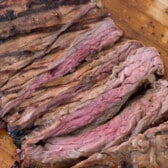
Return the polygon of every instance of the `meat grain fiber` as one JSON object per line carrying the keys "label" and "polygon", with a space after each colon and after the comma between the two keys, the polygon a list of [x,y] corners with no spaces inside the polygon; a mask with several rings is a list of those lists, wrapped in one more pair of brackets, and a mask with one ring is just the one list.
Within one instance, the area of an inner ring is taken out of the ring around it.
{"label": "meat grain fiber", "polygon": [[[97,87],[103,85],[108,79],[113,70],[113,66],[118,65],[126,59],[128,55],[136,53],[137,49],[143,47],[142,44],[136,41],[128,41],[114,48],[106,50],[104,55],[102,51],[99,54],[98,59],[94,60],[77,70],[71,75],[69,79],[73,79],[74,81],[79,80],[79,83],[73,82],[69,83],[72,87],[72,83],[79,84],[80,90],[72,90],[77,95],[70,100],[64,105],[50,109],[47,114],[37,120],[33,125],[37,128],[29,134],[25,137],[32,143],[32,142],[36,143],[41,139],[47,138],[53,134],[52,132],[55,128],[55,124],[57,124],[58,118],[61,118],[61,114],[60,116],[59,113],[65,114],[71,111],[82,107],[84,103],[86,103],[95,97],[98,96],[100,88]],[[38,113],[40,111],[49,109],[49,105],[57,102],[56,98],[55,101],[53,96],[51,101],[43,103],[38,107],[40,108],[35,107],[33,109],[29,107],[25,109],[24,113],[12,116],[8,118],[10,127],[14,129],[14,122],[18,129],[25,123],[25,121],[24,117],[28,112],[34,114],[34,112]],[[49,94],[50,96],[52,91],[53,93],[59,93],[60,87],[52,89],[50,92],[46,91],[44,92]],[[59,95],[59,100],[63,93],[61,91],[61,95]],[[16,120],[13,119],[19,116],[21,116]],[[85,91],[80,92],[83,87]],[[32,99],[33,103],[36,100]],[[29,124],[27,119],[26,124]],[[69,92],[68,94],[73,94]],[[69,96],[66,94],[67,98]],[[34,117],[31,117],[31,121],[32,119]],[[47,98],[45,97],[44,101]],[[89,86],[86,88],[84,87]],[[101,80],[101,82],[98,81]]]}
{"label": "meat grain fiber", "polygon": [[[80,8],[75,9],[75,6],[70,6],[67,10],[61,9],[60,10],[61,15],[63,15],[63,23],[55,28],[54,27],[52,32],[46,28],[44,32],[37,30],[37,32],[31,32],[27,34],[16,36],[10,40],[10,39],[2,43],[0,47],[1,51],[0,52],[0,57],[2,64],[1,77],[0,86],[3,86],[15,73],[31,64],[35,59],[38,59],[45,56],[48,50],[61,34],[66,31],[70,27],[78,20],[84,16],[91,10],[94,8],[97,8],[96,4],[88,4],[83,6],[83,5],[78,7]],[[30,16],[29,13],[26,19],[30,24],[36,25],[35,21],[33,21],[39,18],[31,18],[31,14]],[[50,20],[48,14],[42,16],[44,17],[42,18]],[[20,26],[18,27],[20,28],[26,28],[26,26],[22,26],[18,24],[21,22],[15,24]],[[38,21],[40,25],[45,25],[39,22],[44,19],[39,19]],[[56,16],[58,12],[51,11],[53,12]],[[25,20],[23,16],[18,18]],[[55,19],[53,19],[52,23],[55,23]],[[4,67],[3,63],[7,63]],[[65,13],[69,11],[68,15]],[[21,24],[25,23],[23,20]],[[41,13],[37,14],[41,16]],[[8,24],[11,24],[10,20]],[[2,27],[5,24],[1,24]],[[12,25],[10,26],[15,27],[16,26]],[[8,28],[9,26],[8,26],[4,28]],[[16,21],[17,19],[13,20]],[[1,34],[4,35],[5,33]]]}
{"label": "meat grain fiber", "polygon": [[127,57],[127,59],[122,63],[118,65],[112,74],[104,85],[99,86],[96,90],[99,94],[94,97],[83,105],[78,108],[74,110],[68,109],[68,113],[61,112],[60,115],[58,114],[56,119],[52,126],[49,135],[58,136],[67,134],[72,132],[76,130],[93,122],[97,125],[101,123],[106,121],[114,116],[119,111],[122,106],[129,98],[133,93],[135,93],[139,86],[148,81],[151,75],[158,74],[163,74],[164,69],[163,64],[158,53],[154,48],[149,48],[144,47],[137,49],[136,53]]}
{"label": "meat grain fiber", "polygon": [[140,168],[145,167],[162,168],[166,168],[167,167],[168,159],[167,157],[168,153],[167,147],[168,141],[168,122],[166,122],[156,127],[151,128],[145,131],[145,133],[136,135],[137,136],[132,137],[127,141],[118,146],[115,146],[107,149],[99,153],[96,153],[89,158],[89,159],[78,164],[72,167],[75,168],[100,168],[105,167],[109,168],[114,167],[123,167],[121,168],[130,167],[136,167]]}
{"label": "meat grain fiber", "polygon": [[[103,80],[103,78],[107,78],[111,74],[113,67],[125,60],[128,55],[135,53],[138,48],[142,47],[142,44],[138,42],[134,41],[128,41],[121,45],[120,45],[113,49],[109,49],[106,51],[104,56],[103,52],[100,52],[98,58],[86,64],[80,68],[78,69],[67,78],[65,77],[69,82],[68,84],[64,85],[61,88],[60,86],[53,88],[53,87],[45,90],[42,95],[37,95],[36,98],[31,99],[26,102],[18,108],[15,114],[8,117],[7,121],[8,121],[11,129],[17,128],[18,129],[22,129],[28,127],[32,125],[34,120],[47,111],[51,111],[55,105],[57,107],[60,103],[64,102],[71,97],[77,95],[78,98],[81,94],[84,98],[85,92],[82,91],[94,89],[93,88],[97,85],[98,85],[98,81]],[[51,114],[51,118],[47,120],[50,120],[53,118],[54,114],[50,112]],[[80,98],[80,102],[78,103],[82,104],[82,98]],[[41,101],[39,101],[39,97],[37,100],[37,96],[40,97]],[[24,109],[21,114],[20,109]],[[31,104],[28,104],[28,101],[30,101]],[[24,118],[28,115],[30,117]],[[77,103],[75,106],[79,106]],[[27,106],[24,108],[25,104]],[[63,78],[61,81],[64,80]],[[87,102],[86,97],[85,99]],[[73,81],[70,80],[73,79]]]}
{"label": "meat grain fiber", "polygon": [[[9,40],[5,42],[0,45],[0,55],[1,77],[0,86],[3,85],[0,91],[6,92],[10,90],[16,90],[17,85],[21,90],[21,84],[24,84],[29,78],[29,80],[33,77],[42,72],[42,69],[44,72],[44,67],[48,68],[44,63],[48,62],[46,60],[51,61],[46,58],[47,57],[52,54],[57,55],[56,52],[68,48],[77,36],[84,31],[88,31],[92,24],[102,20],[107,16],[107,12],[101,8],[99,8],[95,5],[94,7],[90,9],[87,13],[78,20],[74,21],[74,22],[69,28],[68,26],[66,31],[61,33],[52,45],[51,44],[53,37],[61,28],[57,29],[55,28],[51,30],[46,28],[44,32],[40,31],[36,33],[32,33],[20,36],[17,36],[13,39]],[[67,19],[65,18],[70,16],[69,14],[64,16],[62,9],[61,11],[62,18],[66,20],[67,24],[70,23],[71,18]],[[81,12],[81,7],[77,8],[73,7],[71,11]],[[48,48],[46,52],[46,55],[44,51],[41,56],[37,54],[40,52],[45,50]],[[43,58],[41,57],[45,57],[44,59],[37,60],[37,56]],[[39,68],[38,64],[42,64],[43,65]],[[73,12],[72,16],[77,16]],[[32,65],[27,67],[28,64],[34,64]],[[86,5],[85,8],[89,8]],[[16,71],[20,72],[16,74]],[[25,78],[21,78],[22,75]],[[8,81],[5,85],[3,84]],[[18,70],[22,69],[22,71]]]}
{"label": "meat grain fiber", "polygon": [[4,116],[6,114],[15,107],[22,103],[25,99],[30,97],[34,91],[40,87],[41,86],[50,81],[58,78],[63,76],[69,72],[74,68],[80,64],[90,53],[100,51],[102,48],[107,46],[115,42],[121,37],[122,33],[123,32],[118,29],[117,29],[113,21],[109,18],[108,18],[104,20],[104,21],[96,23],[91,29],[91,30],[84,33],[75,40],[70,48],[67,50],[65,52],[59,59],[52,62],[48,65],[47,71],[33,78],[32,80],[28,81],[24,89],[23,89],[19,92],[18,97],[13,100],[9,101],[1,110],[0,112],[0,116]]}
{"label": "meat grain fiber", "polygon": [[[154,83],[153,89],[149,90],[146,94],[134,101],[118,115],[105,124],[91,130],[75,136],[59,137],[51,138],[45,141],[43,146],[37,145],[36,146],[32,145],[27,146],[23,146],[23,151],[24,149],[26,155],[38,162],[47,163],[54,163],[58,167],[68,163],[73,162],[72,163],[81,158],[87,157],[96,152],[100,151],[104,148],[108,148],[110,146],[118,145],[129,137],[129,135],[136,135],[142,132],[151,126],[157,121],[160,121],[164,116],[168,114],[168,82],[160,80],[160,81]],[[67,168],[69,165],[67,164]]]}

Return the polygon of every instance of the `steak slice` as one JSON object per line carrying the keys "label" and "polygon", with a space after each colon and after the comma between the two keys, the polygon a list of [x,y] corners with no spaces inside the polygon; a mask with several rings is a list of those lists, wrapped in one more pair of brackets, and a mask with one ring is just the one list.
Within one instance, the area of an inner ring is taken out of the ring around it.
{"label": "steak slice", "polygon": [[[32,32],[27,35],[21,35],[14,38],[5,42],[0,45],[0,52],[1,68],[0,72],[1,76],[0,86],[4,85],[8,80],[20,70],[29,65],[35,60],[38,58],[44,57],[44,55],[50,52],[54,49],[52,43],[56,40],[58,36],[66,30],[71,31],[86,29],[84,30],[89,29],[89,22],[90,24],[98,20],[102,20],[107,14],[104,10],[99,8],[95,5],[94,4],[84,5],[84,9],[82,9],[82,7],[77,8],[73,6],[73,8],[71,5],[71,11],[67,14],[66,14],[68,11],[63,8],[65,10],[60,11],[63,16],[64,24],[56,25],[56,27],[52,28],[47,28],[42,31]],[[13,81],[13,77],[9,83],[9,87]],[[69,46],[65,44],[64,47],[64,48]],[[59,49],[62,49],[58,46],[53,45],[56,47],[59,47]],[[78,26],[82,24],[84,26]],[[94,12],[94,18],[93,15],[93,10]],[[24,79],[22,78],[21,82]],[[85,15],[85,17],[81,16]],[[71,29],[67,29],[71,27]],[[18,86],[20,82],[21,81],[19,81]],[[74,18],[71,17],[74,16]],[[72,27],[70,26],[73,25]],[[3,88],[4,89],[7,87]],[[65,39],[64,42],[65,43]]]}
{"label": "steak slice", "polygon": [[[59,86],[57,82],[58,87],[52,87],[48,89],[44,89],[43,93],[37,95],[29,100],[28,100],[20,105],[20,108],[18,108],[14,115],[10,115],[6,120],[9,124],[9,126],[12,130],[12,128],[23,129],[30,126],[36,118],[39,118],[43,113],[48,112],[51,107],[56,106],[62,102],[63,103],[71,97],[78,94],[82,91],[95,87],[95,86],[99,80],[101,80],[107,76],[109,76],[112,71],[113,66],[117,65],[125,60],[128,55],[135,53],[138,48],[142,47],[142,44],[138,42],[134,41],[128,41],[123,44],[114,48],[103,51],[98,54],[97,59],[93,59],[93,61],[86,63],[88,64],[83,65],[79,68],[73,73],[65,80],[69,82],[68,84]],[[25,116],[27,116],[26,118],[25,120]],[[53,118],[52,115],[51,118]]]}
{"label": "steak slice", "polygon": [[[94,89],[93,92],[89,91],[87,92],[91,98],[89,101],[84,102],[82,106],[76,106],[75,110],[68,109],[68,111],[61,111],[56,113],[57,117],[52,118],[51,124],[52,123],[52,132],[49,134],[53,136],[58,136],[72,132],[93,122],[97,125],[111,118],[119,111],[122,106],[128,99],[133,93],[135,93],[139,86],[143,83],[147,81],[152,74],[163,74],[163,64],[160,58],[158,52],[153,48],[149,48],[143,47],[137,50],[136,54],[128,56],[124,62],[119,65],[104,85],[100,85],[96,90],[97,93],[95,97],[95,93]],[[30,114],[28,112],[25,118]],[[52,122],[54,119],[54,124]]]}
{"label": "steak slice", "polygon": [[43,146],[37,144],[37,145],[32,144],[28,146],[23,145],[22,148],[26,155],[32,159],[38,162],[47,163],[55,163],[59,168],[59,165],[68,163],[72,162],[81,158],[87,157],[96,152],[100,151],[101,149],[120,144],[122,142],[127,139],[130,134],[135,134],[135,129],[137,134],[143,131],[148,128],[157,120],[163,119],[163,116],[168,114],[168,81],[159,81],[154,84],[153,89],[151,89],[143,96],[134,101],[126,108],[119,114],[111,120],[105,124],[86,132],[73,136],[61,137],[57,137],[51,138],[43,142]]}
{"label": "steak slice", "polygon": [[[17,42],[22,44],[26,46],[24,48],[24,46],[20,48],[16,51],[9,53],[5,53],[4,56],[0,57],[1,63],[1,68],[0,72],[1,76],[1,80],[0,84],[1,86],[0,91],[6,96],[12,92],[13,93],[17,92],[23,88],[25,83],[29,80],[43,72],[47,71],[50,60],[53,59],[59,55],[62,50],[65,50],[68,45],[66,47],[66,43],[61,39],[65,36],[62,36],[56,40],[57,44],[56,46],[55,44],[56,52],[51,54],[47,54],[44,58],[38,59],[34,58],[36,57],[35,53],[37,53],[41,50],[42,50],[49,44],[50,40],[54,34],[55,33],[48,33],[46,34],[32,35],[28,37],[24,39],[29,41],[22,41],[24,40],[22,38],[19,40],[10,41],[11,43],[0,45],[0,49],[3,47],[8,48],[9,46],[9,50],[12,46],[9,45],[16,45],[15,43]],[[70,44],[70,41],[73,41],[75,37],[79,35],[79,31],[71,34],[74,36],[69,36],[66,32],[67,40],[68,44]],[[39,51],[34,51],[37,49]],[[28,65],[28,61],[29,63],[31,65]],[[34,42],[31,41],[34,40]],[[32,50],[29,49],[31,48]]]}
{"label": "steak slice", "polygon": [[98,23],[93,26],[91,30],[84,33],[74,42],[70,48],[66,50],[64,54],[57,60],[53,62],[48,65],[48,71],[41,74],[37,76],[31,80],[26,84],[25,88],[21,90],[18,94],[19,96],[15,99],[11,101],[10,101],[1,109],[0,114],[1,117],[5,115],[7,113],[13,108],[17,106],[21,103],[27,98],[31,97],[32,93],[38,88],[42,85],[54,79],[56,79],[62,76],[63,76],[69,72],[74,68],[79,65],[81,61],[82,61],[91,53],[100,51],[103,47],[107,46],[115,42],[121,37],[122,33],[115,25],[113,21],[109,18],[106,19]]}
{"label": "steak slice", "polygon": [[144,134],[139,134],[133,137],[132,137],[127,141],[118,146],[115,146],[107,149],[99,153],[96,153],[90,157],[85,161],[81,162],[73,167],[74,168],[98,168],[107,167],[105,168],[119,167],[123,168],[130,167],[135,167],[142,168],[146,167],[161,168],[165,168],[167,167],[168,159],[168,149],[167,151],[168,145],[168,122],[166,122],[159,125],[159,126],[148,129]]}

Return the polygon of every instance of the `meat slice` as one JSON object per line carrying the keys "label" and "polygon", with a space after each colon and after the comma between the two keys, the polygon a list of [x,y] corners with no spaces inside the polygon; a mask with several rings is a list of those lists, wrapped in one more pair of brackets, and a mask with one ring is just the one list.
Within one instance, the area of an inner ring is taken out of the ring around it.
{"label": "meat slice", "polygon": [[[53,46],[58,47],[57,49],[63,47],[65,48],[69,46],[65,44],[64,45],[65,46],[52,45],[53,42],[56,41],[57,37],[66,30],[67,31],[76,31],[89,29],[89,24],[101,20],[105,17],[107,16],[107,12],[100,8],[94,4],[90,4],[84,6],[84,9],[82,9],[83,6],[79,6],[79,9],[74,6],[69,6],[70,10],[68,14],[66,14],[68,9],[64,9],[65,7],[60,12],[64,19],[63,20],[64,24],[57,24],[55,27],[51,28],[47,28],[43,30],[44,31],[39,30],[36,32],[32,32],[28,34],[18,36],[13,39],[9,40],[5,42],[0,45],[0,56],[1,64],[0,62],[1,68],[0,72],[1,76],[0,85],[1,86],[6,82],[21,69],[29,65],[35,60],[38,58],[42,57],[46,54],[50,52],[54,49]],[[13,80],[11,79],[9,83],[10,83],[10,85]],[[73,41],[70,40],[72,43]],[[19,81],[18,86],[20,83]],[[68,36],[67,39],[68,41]],[[64,42],[65,43],[65,39]]]}
{"label": "meat slice", "polygon": [[113,21],[109,18],[105,19],[105,20],[98,23],[93,26],[91,30],[84,33],[75,41],[73,43],[71,47],[65,51],[65,53],[58,60],[54,61],[48,65],[48,71],[41,74],[37,76],[28,82],[24,89],[19,92],[18,94],[19,96],[15,99],[10,102],[9,102],[2,108],[0,112],[0,116],[4,116],[7,113],[13,108],[17,106],[25,100],[25,99],[30,97],[34,91],[42,85],[54,79],[56,79],[62,76],[63,76],[69,72],[74,68],[79,65],[82,60],[83,60],[91,53],[99,51],[104,47],[109,45],[115,42],[121,37],[122,33],[115,25]]}
{"label": "meat slice", "polygon": [[120,168],[131,167],[135,167],[142,168],[146,167],[161,168],[165,168],[167,167],[168,159],[168,149],[167,151],[168,145],[168,122],[165,122],[159,126],[148,129],[144,134],[139,134],[129,139],[130,140],[121,144],[122,145],[112,147],[105,150],[99,153],[96,153],[90,157],[85,161],[81,162],[73,167],[74,168],[102,168],[104,167],[109,168],[122,167]]}
{"label": "meat slice", "polygon": [[[75,110],[68,109],[68,111],[57,112],[57,116],[54,120],[54,125],[52,125],[52,131],[49,135],[58,136],[69,133],[89,124],[93,122],[97,124],[105,121],[114,116],[133,93],[135,93],[139,86],[148,79],[151,74],[163,74],[163,65],[158,53],[154,48],[147,48],[143,47],[137,50],[136,54],[128,56],[125,62],[121,63],[112,74],[104,85],[100,85],[96,90],[97,93],[95,97],[95,91],[92,92],[88,91],[90,95],[90,101],[83,102],[82,106],[76,106]],[[29,116],[28,112],[26,117]]]}
{"label": "meat slice", "polygon": [[[62,50],[66,48],[67,47],[64,41],[59,41],[62,40],[61,38],[57,40],[57,45],[55,45],[56,49],[57,49],[56,53],[48,54],[42,59],[36,59],[36,55],[39,51],[44,49],[49,43],[51,38],[54,34],[55,33],[47,33],[45,34],[32,35],[30,36],[21,38],[17,40],[11,41],[7,44],[0,45],[0,49],[7,48],[5,49],[10,48],[8,49],[14,48],[13,44],[14,45],[18,44],[19,49],[18,47],[15,51],[9,53],[5,53],[1,58],[0,56],[1,64],[1,68],[0,72],[1,76],[1,80],[0,85],[2,86],[0,90],[6,96],[8,95],[6,94],[17,92],[17,91],[22,89],[24,84],[35,76],[47,70],[49,61],[58,55],[58,50]],[[73,41],[72,37],[67,35],[67,42]],[[74,32],[76,33],[72,33],[73,37],[75,38],[81,32]],[[20,47],[19,44],[23,44]],[[42,57],[44,56],[39,56]],[[29,66],[27,65],[30,64]]]}
{"label": "meat slice", "polygon": [[[58,83],[52,82],[50,85],[49,89],[45,89],[42,93],[37,95],[33,98],[29,99],[20,105],[20,108],[18,108],[14,115],[9,116],[6,120],[9,124],[10,129],[14,128],[21,129],[28,127],[32,124],[35,119],[40,117],[44,112],[48,112],[48,110],[56,106],[62,102],[65,103],[66,100],[75,95],[80,96],[76,94],[78,94],[82,91],[95,87],[98,81],[103,79],[110,75],[112,71],[113,66],[117,65],[126,59],[128,55],[135,53],[138,48],[142,47],[141,43],[134,41],[128,41],[123,44],[114,48],[103,51],[98,54],[97,58],[92,61],[87,63],[88,64],[83,65],[74,72],[64,79],[60,80],[61,83],[63,80],[69,83],[62,86]],[[57,87],[51,87],[52,84],[55,84]]]}
{"label": "meat slice", "polygon": [[59,165],[71,162],[78,160],[81,158],[89,156],[95,152],[100,151],[101,149],[120,144],[122,142],[127,139],[130,134],[135,135],[143,131],[148,128],[154,123],[158,120],[162,120],[164,116],[168,114],[168,81],[159,81],[154,83],[153,89],[149,90],[146,94],[134,101],[118,115],[107,123],[89,131],[87,131],[78,135],[73,136],[61,137],[56,137],[46,140],[44,146],[38,145],[32,145],[26,146],[24,145],[22,149],[24,150],[26,155],[30,157],[33,160],[44,163],[55,163],[59,168]]}

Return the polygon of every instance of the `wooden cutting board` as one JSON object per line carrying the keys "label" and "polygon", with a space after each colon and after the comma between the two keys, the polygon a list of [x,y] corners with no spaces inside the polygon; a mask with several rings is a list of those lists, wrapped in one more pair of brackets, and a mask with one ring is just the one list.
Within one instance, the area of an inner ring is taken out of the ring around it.
{"label": "wooden cutting board", "polygon": [[165,78],[168,79],[168,0],[144,0],[146,1],[140,0],[103,0],[104,5],[108,10],[111,14],[111,16],[117,25],[123,30],[124,30],[124,35],[129,38],[132,39],[136,39],[141,41],[147,46],[153,46],[157,48],[160,53],[164,63],[166,72],[165,74]]}
{"label": "wooden cutting board", "polygon": [[[140,0],[102,0],[104,5],[108,10],[111,14],[111,16],[115,22],[124,32],[125,37],[132,39],[136,39],[141,41],[147,46],[153,46],[157,48],[160,53],[162,58],[164,62],[166,72],[164,78],[168,79],[168,0],[144,0],[146,1]],[[13,144],[11,139],[4,130],[0,130],[0,168],[10,168],[13,163],[14,163],[15,159],[15,152],[16,148]]]}

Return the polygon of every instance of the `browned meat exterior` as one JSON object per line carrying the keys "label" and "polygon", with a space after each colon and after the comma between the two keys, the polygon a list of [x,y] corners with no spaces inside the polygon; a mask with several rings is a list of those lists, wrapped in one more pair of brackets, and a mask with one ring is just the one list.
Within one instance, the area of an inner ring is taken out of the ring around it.
{"label": "browned meat exterior", "polygon": [[[68,1],[64,0],[24,0],[20,1],[16,0],[16,1],[11,0],[5,1],[7,0],[1,0],[0,3],[0,9],[1,7],[0,16],[0,20],[1,22],[9,20],[12,20],[16,18],[17,17],[21,17],[25,15],[27,15],[33,13],[42,12],[46,10],[49,10],[53,8],[55,9],[62,5],[62,6],[75,5],[84,4],[90,2],[90,0],[77,0],[79,1],[71,0]],[[14,16],[12,18],[12,13],[13,13]],[[12,10],[14,12],[10,12],[8,12]]]}
{"label": "browned meat exterior", "polygon": [[[129,41],[113,49],[108,49],[107,51],[103,51],[98,54],[98,58],[86,64],[80,68],[70,75],[68,79],[65,77],[66,79],[69,83],[60,87],[60,86],[44,89],[43,93],[32,98],[26,101],[22,104],[20,105],[20,109],[18,108],[14,115],[11,115],[6,119],[9,124],[10,128],[14,128],[21,129],[28,127],[33,124],[33,121],[45,112],[50,110],[51,112],[51,107],[57,106],[61,101],[65,103],[65,99],[66,100],[73,96],[77,94],[78,98],[81,91],[95,87],[98,83],[101,80],[107,76],[110,76],[113,66],[117,65],[126,59],[127,56],[131,54],[135,53],[138,48],[142,47],[142,44],[138,42],[134,41]],[[81,96],[83,96],[83,92],[82,91]],[[53,118],[53,115],[51,115],[51,118]],[[79,102],[82,103],[82,101]],[[36,98],[39,97],[41,98]],[[24,117],[27,116],[26,118]]]}
{"label": "browned meat exterior", "polygon": [[[26,155],[38,162],[47,163],[55,163],[56,167],[62,164],[66,164],[66,160],[69,163],[74,160],[78,160],[81,158],[87,157],[96,152],[100,151],[101,149],[120,144],[122,142],[127,139],[130,134],[136,135],[141,132],[148,128],[157,121],[163,119],[168,113],[168,81],[159,81],[154,84],[154,88],[150,90],[143,96],[132,103],[113,119],[107,123],[89,131],[83,133],[75,136],[61,137],[57,137],[44,141],[46,145],[40,146],[42,145],[23,146],[23,151],[24,149]],[[68,163],[67,167],[69,167]]]}
{"label": "browned meat exterior", "polygon": [[147,168],[167,168],[168,160],[168,122],[165,122],[159,126],[148,129],[144,134],[139,134],[129,139],[130,140],[121,144],[122,145],[112,147],[105,150],[100,153],[96,153],[89,158],[88,160],[81,162],[75,166],[72,167],[75,168],[119,168],[117,167],[124,168],[130,167]]}
{"label": "browned meat exterior", "polygon": [[[60,34],[61,34],[65,31],[67,31],[70,27],[72,28],[68,30],[70,31],[74,31],[74,26],[71,25],[75,24],[76,29],[80,30],[85,29],[87,29],[87,24],[85,23],[94,22],[100,19],[100,20],[107,15],[104,10],[100,9],[94,4],[88,4],[90,5],[79,6],[79,8],[75,8],[75,6],[70,6],[70,12],[67,14],[62,14],[68,11],[64,9],[65,7],[60,11],[63,18],[62,19],[65,23],[51,29],[44,29],[44,31],[39,31],[42,33],[36,32],[30,32],[32,33],[17,36],[13,39],[9,40],[5,42],[0,45],[0,49],[1,71],[0,70],[1,77],[0,86],[1,86],[7,82],[12,75],[13,75],[21,69],[28,66],[30,64],[36,59],[43,57],[54,49],[52,44],[56,41]],[[61,49],[63,46],[54,46],[58,49]],[[81,19],[82,16],[86,15],[87,14],[88,14],[85,18]],[[93,17],[93,10],[94,12],[94,20]],[[65,49],[66,45],[65,43],[64,47]],[[82,23],[83,27],[79,25],[81,25]],[[32,19],[28,19],[26,20],[30,20]]]}
{"label": "browned meat exterior", "polygon": [[[69,47],[69,49],[71,44],[82,32],[83,31],[78,31],[76,32],[66,33],[58,38],[58,39],[54,45],[55,48],[59,48],[59,52],[57,49],[56,53],[53,53],[46,56],[42,59],[40,59],[34,62],[29,66],[19,72],[9,80],[7,84],[6,84],[0,89],[3,94],[3,97],[1,97],[1,106],[3,106],[9,101],[12,99],[16,98],[18,95],[18,91],[19,91],[25,87],[27,81],[28,81],[34,77],[48,70],[48,65],[49,63],[59,59],[62,56],[66,49],[66,47]],[[65,36],[66,38],[66,43],[65,40]]]}
{"label": "browned meat exterior", "polygon": [[85,4],[89,2],[89,0],[76,2],[75,0],[71,0],[71,2],[69,3],[61,1],[59,1],[49,0],[41,2],[40,0],[25,1],[25,0],[20,3],[18,3],[19,1],[14,2],[10,1],[0,3],[0,8],[1,6],[2,10],[0,13],[0,22],[4,23],[0,25],[0,40],[8,38],[17,34],[28,33],[32,31],[33,30],[38,30],[46,28],[55,26],[62,25],[66,22],[66,17],[68,13],[68,20],[72,20],[73,18],[77,13],[74,13],[81,7],[78,5],[82,5]]}
{"label": "browned meat exterior", "polygon": [[68,2],[65,0],[28,0],[24,0],[20,1],[16,0],[16,1],[11,0],[5,1],[7,0],[1,0],[0,3],[0,9],[1,7],[0,14],[0,22],[8,21],[13,20],[19,17],[23,17],[30,14],[35,13],[44,12],[48,10],[60,8],[58,7],[62,6],[66,6],[66,7],[70,5],[79,5],[88,3],[91,0],[79,0],[77,1],[73,0],[69,0]]}

